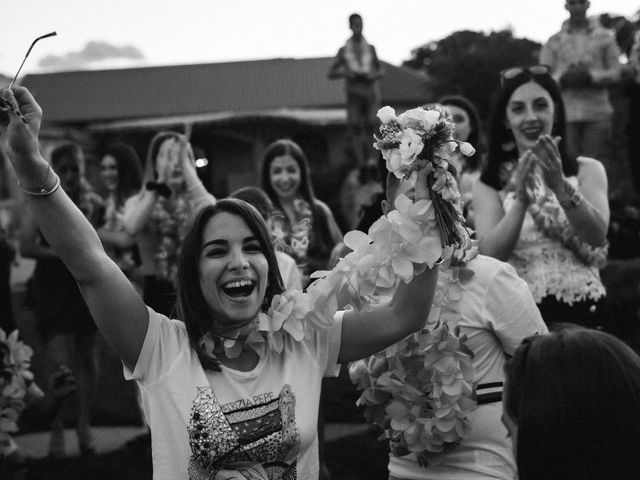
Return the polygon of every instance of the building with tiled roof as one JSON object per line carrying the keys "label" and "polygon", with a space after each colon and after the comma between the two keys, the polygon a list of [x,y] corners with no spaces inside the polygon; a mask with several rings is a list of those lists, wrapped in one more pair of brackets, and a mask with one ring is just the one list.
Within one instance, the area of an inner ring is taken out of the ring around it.
{"label": "building with tiled roof", "polygon": [[[292,138],[300,144],[308,155],[319,197],[327,199],[339,179],[336,175],[350,162],[347,145],[344,82],[328,80],[327,73],[333,58],[281,59],[91,71],[77,71],[27,75],[22,83],[32,91],[44,110],[43,131],[52,144],[62,138],[79,140],[94,160],[109,142],[119,140],[131,143],[144,159],[149,140],[158,130],[171,129],[190,132],[192,142],[209,160],[208,172],[202,172],[214,194],[223,195],[240,186],[258,183],[261,152],[273,140],[284,137]],[[382,101],[401,110],[419,105],[430,99],[425,77],[411,70],[384,63],[386,73],[381,81]]]}

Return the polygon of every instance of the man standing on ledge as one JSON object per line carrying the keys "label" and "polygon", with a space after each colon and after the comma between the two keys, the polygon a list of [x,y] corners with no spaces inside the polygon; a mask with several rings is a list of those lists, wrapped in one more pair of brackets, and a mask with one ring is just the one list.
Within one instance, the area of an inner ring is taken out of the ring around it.
{"label": "man standing on ledge", "polygon": [[358,162],[358,167],[363,167],[372,154],[371,138],[377,123],[376,115],[380,105],[381,98],[378,80],[383,76],[384,72],[377,56],[375,48],[366,41],[362,34],[363,24],[362,18],[359,14],[355,13],[349,16],[349,26],[353,34],[338,52],[329,70],[328,79],[335,79],[344,78],[346,82],[347,104],[347,120],[354,151]]}
{"label": "man standing on ledge", "polygon": [[540,63],[551,67],[553,76],[561,89],[566,109],[567,128],[566,132],[568,152],[571,156],[582,155],[599,159],[609,168],[611,159],[612,121],[613,108],[610,102],[607,87],[617,82],[620,76],[619,51],[613,32],[602,27],[597,18],[587,18],[587,11],[590,5],[589,0],[566,0],[565,7],[571,17],[563,23],[561,30],[550,38],[540,53]]}

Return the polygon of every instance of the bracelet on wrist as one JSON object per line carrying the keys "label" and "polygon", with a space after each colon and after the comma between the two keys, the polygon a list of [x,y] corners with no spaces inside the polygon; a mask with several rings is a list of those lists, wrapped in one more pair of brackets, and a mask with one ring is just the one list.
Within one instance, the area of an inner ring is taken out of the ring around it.
{"label": "bracelet on wrist", "polygon": [[151,191],[155,191],[161,196],[167,198],[171,196],[171,190],[169,186],[165,183],[158,182],[154,181],[148,181],[145,185],[146,190]]}
{"label": "bracelet on wrist", "polygon": [[[60,186],[60,178],[52,169],[49,163],[43,182],[40,184],[36,184],[29,188],[24,187],[20,181],[19,185],[23,192],[29,195],[34,196],[47,196],[51,194],[57,190]],[[53,174],[54,180],[53,185],[47,187],[47,182],[51,174]]]}
{"label": "bracelet on wrist", "polygon": [[584,198],[577,188],[567,181],[565,180],[563,187],[564,192],[567,196],[565,200],[558,198],[561,207],[566,211],[578,207],[582,202]]}

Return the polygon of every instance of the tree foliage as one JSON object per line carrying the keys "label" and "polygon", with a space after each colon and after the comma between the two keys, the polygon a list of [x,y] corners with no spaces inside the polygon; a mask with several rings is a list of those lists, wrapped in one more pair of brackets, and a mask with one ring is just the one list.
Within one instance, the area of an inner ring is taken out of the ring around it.
{"label": "tree foliage", "polygon": [[541,44],[528,39],[515,38],[510,30],[503,30],[489,33],[470,31],[458,31],[440,40],[430,42],[413,50],[411,58],[404,63],[405,66],[422,71],[427,74],[433,83],[434,100],[444,94],[462,94],[475,103],[481,116],[486,119],[489,113],[492,94],[499,86],[499,74],[501,70],[514,66],[529,65],[536,64]]}

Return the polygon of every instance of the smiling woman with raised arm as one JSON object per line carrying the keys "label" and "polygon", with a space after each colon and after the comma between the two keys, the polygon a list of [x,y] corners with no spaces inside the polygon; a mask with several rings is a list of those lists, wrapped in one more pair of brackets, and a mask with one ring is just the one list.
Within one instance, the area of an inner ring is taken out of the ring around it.
{"label": "smiling woman with raised arm", "polygon": [[527,282],[547,324],[558,322],[570,322],[592,327],[603,327],[607,322],[604,306],[605,290],[598,272],[606,263],[609,214],[606,171],[599,161],[585,157],[572,158],[567,155],[564,141],[565,125],[564,107],[559,89],[544,64],[527,68],[512,68],[502,72],[502,83],[495,101],[489,135],[489,152],[487,164],[474,190],[473,201],[480,252],[513,264],[520,276]]}
{"label": "smiling woman with raised arm", "polygon": [[[322,376],[336,373],[336,364],[371,355],[422,327],[430,310],[437,278],[436,261],[445,255],[426,183],[427,167],[418,170],[414,207],[400,215],[380,218],[379,227],[389,234],[376,236],[376,241],[358,241],[358,247],[304,292],[284,291],[265,224],[255,209],[241,200],[227,199],[201,209],[186,235],[178,269],[179,307],[180,320],[171,320],[146,306],[117,265],[107,256],[93,227],[59,186],[59,181],[39,152],[38,137],[42,111],[26,88],[16,87],[0,94],[25,116],[26,124],[12,111],[9,124],[3,131],[3,142],[41,230],[74,276],[103,336],[123,361],[126,377],[138,381],[144,398],[145,413],[152,432],[154,479],[200,478],[295,479],[317,479],[318,471],[316,422]],[[362,308],[379,287],[395,292],[388,303]],[[339,311],[337,307],[352,304],[354,309]]]}

